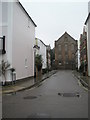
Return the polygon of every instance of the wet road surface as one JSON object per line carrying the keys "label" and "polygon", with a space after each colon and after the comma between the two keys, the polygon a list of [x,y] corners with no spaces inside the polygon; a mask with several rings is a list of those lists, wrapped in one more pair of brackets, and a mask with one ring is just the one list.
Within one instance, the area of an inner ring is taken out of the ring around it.
{"label": "wet road surface", "polygon": [[38,86],[31,89],[26,90],[21,92],[17,92],[16,94],[11,94],[3,95],[2,103],[3,118],[87,118],[88,116],[88,92],[83,89],[81,85],[80,87],[78,84],[78,80],[73,76],[72,71],[67,70],[65,71],[59,71],[55,74],[50,77],[43,82],[38,85]]}

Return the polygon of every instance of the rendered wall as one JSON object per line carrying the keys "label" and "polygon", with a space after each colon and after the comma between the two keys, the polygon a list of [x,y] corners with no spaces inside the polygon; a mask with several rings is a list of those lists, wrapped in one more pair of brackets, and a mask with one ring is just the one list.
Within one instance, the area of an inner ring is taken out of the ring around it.
{"label": "rendered wall", "polygon": [[34,76],[34,52],[33,48],[35,39],[35,27],[34,25],[24,11],[18,3],[14,3],[13,14],[13,30],[12,47],[12,65],[16,70],[16,75],[17,79],[19,79],[27,77]]}

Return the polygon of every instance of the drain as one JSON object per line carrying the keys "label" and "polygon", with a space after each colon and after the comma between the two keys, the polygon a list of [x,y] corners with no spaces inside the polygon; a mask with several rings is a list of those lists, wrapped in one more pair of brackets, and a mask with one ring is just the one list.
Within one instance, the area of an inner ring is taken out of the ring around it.
{"label": "drain", "polygon": [[38,97],[34,96],[28,96],[24,97],[24,99],[36,99]]}
{"label": "drain", "polygon": [[63,97],[80,97],[80,95],[77,91],[77,93],[59,93],[57,94]]}

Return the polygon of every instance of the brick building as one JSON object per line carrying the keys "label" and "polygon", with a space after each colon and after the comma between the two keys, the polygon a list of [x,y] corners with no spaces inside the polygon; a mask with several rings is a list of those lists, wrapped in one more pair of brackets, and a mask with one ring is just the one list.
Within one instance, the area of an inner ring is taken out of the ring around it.
{"label": "brick building", "polygon": [[87,62],[88,64],[87,59],[87,32],[85,32],[85,27],[83,30],[83,34],[80,35],[80,57],[81,71],[82,73],[87,74]]}
{"label": "brick building", "polygon": [[50,52],[51,48],[50,45],[47,45],[47,54],[46,52],[47,58],[47,68],[50,69],[51,67],[51,56]]}
{"label": "brick building", "polygon": [[55,60],[56,68],[59,69],[75,69],[76,68],[75,63],[76,57],[75,59],[77,48],[78,48],[77,44],[77,40],[76,40],[72,37],[66,32],[56,41],[55,42]]}

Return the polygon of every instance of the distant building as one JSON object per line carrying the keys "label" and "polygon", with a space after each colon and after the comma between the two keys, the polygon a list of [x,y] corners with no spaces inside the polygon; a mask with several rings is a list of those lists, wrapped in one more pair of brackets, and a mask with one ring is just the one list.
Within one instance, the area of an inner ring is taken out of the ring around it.
{"label": "distant building", "polygon": [[47,68],[50,69],[51,67],[51,52],[50,54],[51,50],[50,52],[51,48],[50,45],[47,45]]}
{"label": "distant building", "polygon": [[88,63],[87,60],[87,34],[85,30],[85,28],[84,26],[83,32],[84,33],[80,35],[80,63],[82,71],[84,74],[87,74],[88,69],[87,68]]}
{"label": "distant building", "polygon": [[36,50],[36,54],[38,54],[42,55],[43,62],[42,69],[46,69],[47,67],[47,45],[45,45],[45,43],[41,40],[39,38],[35,38],[35,45],[36,45],[41,48]]}
{"label": "distant building", "polygon": [[87,56],[88,60],[87,58],[88,64],[88,76],[90,76],[90,3],[89,1],[88,7],[89,13],[87,18],[85,22],[86,28],[87,26]]}
{"label": "distant building", "polygon": [[51,48],[51,54],[50,52],[51,56],[51,69],[55,69],[55,46],[52,50]]}
{"label": "distant building", "polygon": [[55,42],[55,64],[57,69],[76,69],[75,61],[76,63],[75,59],[76,61],[75,55],[76,57],[77,44],[77,40],[76,40],[72,37],[66,32],[56,41]]}
{"label": "distant building", "polygon": [[[6,36],[5,37],[5,41],[3,41],[3,54],[0,54],[0,62],[3,58],[4,61],[8,61],[10,64],[11,65],[10,68],[15,68],[16,76],[16,80],[22,79],[25,78],[34,76],[34,52],[33,47],[35,39],[35,29],[36,25],[32,19],[24,8],[21,3],[17,1],[18,2],[2,2],[2,20],[4,21],[0,21],[0,37]],[[7,81],[12,81],[12,76],[11,71],[8,71],[7,74]],[[3,40],[1,39],[0,39],[1,42]],[[1,15],[1,10],[0,13]]]}
{"label": "distant building", "polygon": [[80,48],[78,48],[78,71],[80,67]]}
{"label": "distant building", "polygon": [[78,69],[78,49],[75,54],[75,65],[77,71]]}

